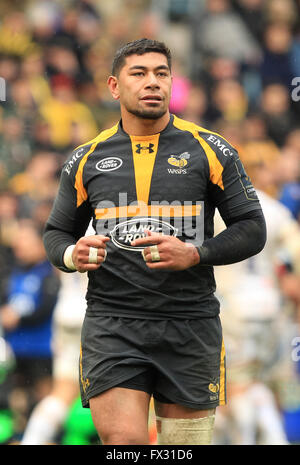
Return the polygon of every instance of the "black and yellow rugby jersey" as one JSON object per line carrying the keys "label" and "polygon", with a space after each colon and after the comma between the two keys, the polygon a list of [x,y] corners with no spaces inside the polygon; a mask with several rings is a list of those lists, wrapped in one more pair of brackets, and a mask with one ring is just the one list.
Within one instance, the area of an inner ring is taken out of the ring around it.
{"label": "black and yellow rugby jersey", "polygon": [[63,167],[59,191],[48,221],[48,227],[64,231],[68,238],[61,251],[61,264],[65,248],[83,235],[91,218],[97,234],[109,235],[111,239],[107,244],[107,259],[99,269],[89,273],[89,283],[87,295],[88,311],[97,314],[149,318],[195,318],[213,316],[219,314],[219,303],[215,295],[215,284],[213,267],[200,264],[183,271],[151,270],[145,265],[140,249],[131,245],[131,241],[144,234],[145,228],[163,234],[176,235],[179,239],[199,245],[203,240],[213,237],[213,218],[216,207],[226,221],[257,209],[261,209],[256,193],[246,173],[235,149],[221,136],[171,114],[169,124],[161,133],[143,137],[131,136],[123,131],[121,122],[102,132],[93,140],[76,148]]}

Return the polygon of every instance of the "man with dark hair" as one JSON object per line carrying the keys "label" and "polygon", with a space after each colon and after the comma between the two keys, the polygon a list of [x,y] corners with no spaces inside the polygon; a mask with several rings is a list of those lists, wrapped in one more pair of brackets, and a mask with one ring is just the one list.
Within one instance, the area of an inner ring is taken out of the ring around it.
{"label": "man with dark hair", "polygon": [[171,53],[168,47],[164,43],[153,40],[145,39],[141,39],[129,43],[120,48],[115,54],[112,66],[112,76],[118,76],[121,69],[125,63],[126,57],[134,54],[139,55],[144,55],[145,53],[152,52],[159,53],[165,55],[167,59],[170,71],[172,67],[172,60]]}
{"label": "man with dark hair", "polygon": [[[211,444],[215,409],[226,402],[225,381],[225,354],[219,315],[219,303],[215,296],[213,265],[228,264],[242,260],[261,251],[266,241],[265,224],[259,201],[235,149],[221,136],[170,114],[168,110],[172,83],[169,52],[165,46],[155,41],[143,39],[126,45],[116,55],[113,75],[107,79],[112,97],[120,102],[121,121],[113,127],[100,133],[95,139],[76,148],[64,165],[59,191],[45,230],[44,241],[48,255],[53,264],[63,271],[88,272],[87,310],[82,330],[80,364],[80,383],[83,407],[90,407],[94,422],[103,444],[148,444],[148,417],[150,397],[154,397],[159,444]],[[213,238],[213,218],[216,207],[219,211],[228,229]],[[90,237],[83,237],[91,216],[97,235]]]}

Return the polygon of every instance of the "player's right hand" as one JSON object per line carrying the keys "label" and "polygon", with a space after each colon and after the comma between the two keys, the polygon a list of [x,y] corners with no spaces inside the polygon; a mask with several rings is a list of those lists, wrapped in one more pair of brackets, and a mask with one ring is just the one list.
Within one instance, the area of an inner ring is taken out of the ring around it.
{"label": "player's right hand", "polygon": [[[95,235],[93,236],[85,236],[79,239],[76,244],[72,254],[72,259],[77,271],[82,272],[93,271],[99,268],[105,260],[106,256],[106,244],[111,238],[101,235]],[[97,248],[97,263],[89,263],[90,247]]]}

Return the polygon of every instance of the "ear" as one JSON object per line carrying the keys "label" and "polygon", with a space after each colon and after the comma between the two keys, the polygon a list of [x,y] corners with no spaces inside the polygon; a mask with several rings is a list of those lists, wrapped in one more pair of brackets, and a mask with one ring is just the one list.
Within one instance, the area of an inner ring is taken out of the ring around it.
{"label": "ear", "polygon": [[109,89],[112,96],[115,100],[119,100],[120,96],[119,88],[118,83],[118,79],[114,76],[109,76],[107,83]]}

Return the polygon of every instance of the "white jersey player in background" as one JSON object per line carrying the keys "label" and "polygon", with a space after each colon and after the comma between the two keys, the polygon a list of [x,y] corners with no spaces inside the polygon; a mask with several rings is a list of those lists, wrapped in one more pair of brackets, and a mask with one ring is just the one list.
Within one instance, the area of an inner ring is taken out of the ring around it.
{"label": "white jersey player in background", "polygon": [[[221,318],[223,326],[224,339],[227,348],[228,390],[229,404],[217,413],[214,443],[249,444],[286,444],[287,441],[280,414],[275,398],[269,384],[276,371],[276,366],[284,355],[281,349],[284,337],[288,332],[289,318],[286,314],[283,297],[276,272],[279,251],[283,250],[296,260],[300,255],[300,232],[298,223],[293,219],[288,209],[279,202],[261,191],[257,191],[265,217],[267,226],[267,240],[264,250],[257,255],[246,260],[226,267],[215,267],[215,274],[217,285],[217,293],[221,303]],[[216,214],[215,221],[215,235],[223,229],[222,219]],[[230,437],[221,436],[221,431],[230,431]],[[230,428],[224,428],[224,422],[230,422]]]}

